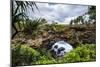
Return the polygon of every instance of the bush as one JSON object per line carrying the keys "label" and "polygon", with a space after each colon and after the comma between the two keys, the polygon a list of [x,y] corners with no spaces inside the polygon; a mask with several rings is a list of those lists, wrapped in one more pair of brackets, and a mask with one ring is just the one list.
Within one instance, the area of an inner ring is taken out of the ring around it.
{"label": "bush", "polygon": [[80,45],[75,48],[70,52],[66,54],[62,57],[53,58],[50,54],[49,56],[49,50],[48,52],[44,50],[41,48],[42,51],[37,52],[37,51],[25,45],[12,45],[12,64],[14,65],[18,65],[16,66],[21,65],[31,65],[46,64],[50,64],[65,63],[69,63],[82,62],[95,61],[96,59],[96,45],[94,44],[86,44],[84,45],[82,44]]}
{"label": "bush", "polygon": [[96,59],[96,45],[94,44],[85,44],[87,45],[82,45],[77,47],[77,48],[73,50],[69,53],[64,56],[63,58],[63,62],[82,62],[95,61]]}
{"label": "bush", "polygon": [[32,62],[36,62],[38,60],[39,54],[37,51],[33,49],[26,45],[21,45],[17,44],[15,45],[13,44],[11,48],[13,49],[11,49],[12,51],[12,65],[16,66],[21,65],[31,65]]}
{"label": "bush", "polygon": [[39,60],[34,63],[37,64],[56,64],[61,63],[59,64],[64,63],[71,63],[80,62],[84,62],[95,61],[96,59],[96,45],[94,44],[84,44],[86,45],[81,45],[72,50],[70,53],[68,53],[62,57],[55,58],[51,57],[48,57],[48,55],[41,55],[39,56]]}
{"label": "bush", "polygon": [[[56,62],[56,60],[52,58],[50,58],[46,55],[41,55],[39,58],[39,60],[35,62],[35,64],[55,64]],[[33,64],[34,64],[34,63],[33,63]]]}

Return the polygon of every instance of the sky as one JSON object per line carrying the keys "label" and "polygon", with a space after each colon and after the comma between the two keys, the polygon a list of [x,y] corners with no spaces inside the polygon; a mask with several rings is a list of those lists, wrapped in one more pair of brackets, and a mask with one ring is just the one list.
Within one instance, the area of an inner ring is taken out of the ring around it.
{"label": "sky", "polygon": [[85,14],[88,10],[88,6],[84,5],[76,5],[62,4],[47,3],[36,3],[38,7],[39,11],[36,9],[35,8],[34,13],[30,10],[29,9],[27,13],[31,19],[36,18],[45,18],[48,22],[48,23],[52,24],[50,23],[56,22],[60,24],[69,24],[70,20],[74,19],[79,16]]}

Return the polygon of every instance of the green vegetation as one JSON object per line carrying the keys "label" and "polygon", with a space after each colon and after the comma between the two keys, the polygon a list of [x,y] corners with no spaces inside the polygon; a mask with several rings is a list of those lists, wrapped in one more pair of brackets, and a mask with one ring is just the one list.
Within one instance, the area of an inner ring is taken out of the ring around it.
{"label": "green vegetation", "polygon": [[[28,22],[30,22],[23,25],[26,27],[22,28],[23,31],[21,33],[17,34],[15,38],[10,42],[12,42],[11,46],[12,58],[12,65],[17,66],[22,65],[20,66],[25,65],[30,65],[47,64],[54,64],[69,63],[84,62],[95,61],[96,59],[96,46],[95,41],[96,43],[95,38],[96,37],[95,30],[95,25],[93,24],[89,24],[88,26],[84,24],[85,25],[63,25],[53,24],[49,25],[49,24],[42,23],[40,22],[44,22],[40,20],[42,19],[37,19],[39,20],[29,21],[31,22],[27,21]],[[49,47],[50,42],[52,41],[56,42],[58,40],[64,40],[72,45],[75,48],[69,53],[68,53],[62,57],[58,57],[56,58],[52,57],[52,56],[48,49]]]}
{"label": "green vegetation", "polygon": [[[96,7],[94,6],[90,6],[87,13],[85,13],[90,15],[89,22],[83,22],[84,19],[82,18],[85,14],[81,16],[79,16],[75,19],[70,21],[70,24],[68,25],[60,25],[56,23],[48,24],[47,20],[44,18],[36,18],[38,19],[33,18],[31,18],[35,20],[31,20],[27,14],[28,13],[26,13],[29,8],[33,13],[33,17],[34,15],[34,10],[40,11],[39,10],[35,2],[27,1],[12,1],[12,13],[11,34],[12,37],[11,41],[11,45],[12,65],[14,66],[31,65],[44,64],[48,64],[65,63],[69,63],[82,62],[95,61],[96,59],[96,24]],[[55,43],[56,42],[60,40],[63,40],[67,42],[72,45],[74,49],[70,52],[65,54],[64,56],[60,57],[58,57],[54,58],[49,50],[51,46],[50,45]],[[95,21],[91,23],[92,20],[94,20]]]}
{"label": "green vegetation", "polygon": [[21,45],[18,44],[14,45],[13,43],[12,48],[12,61],[13,65],[30,65],[34,64],[32,65],[41,64],[47,64],[62,63],[70,63],[68,62],[72,63],[79,62],[94,61],[96,60],[96,47],[95,49],[96,45],[94,44],[87,44],[81,45],[77,47],[69,53],[68,53],[62,57],[53,58],[52,55],[50,58],[50,55],[46,54],[48,55],[44,55],[47,53],[45,51],[45,54],[38,51],[30,47],[25,45],[26,44],[19,44]]}
{"label": "green vegetation", "polygon": [[[12,32],[12,38],[13,38],[20,32],[16,26],[16,23],[21,29],[21,25],[23,25],[24,28],[24,22],[28,20],[26,19],[29,19],[28,15],[25,13],[28,9],[29,8],[31,8],[31,11],[34,12],[34,6],[38,11],[38,9],[37,5],[33,2],[27,1],[23,2],[25,1],[18,1],[14,0],[13,2],[12,0],[12,30],[14,30],[14,32]],[[20,21],[23,21],[23,23],[20,23]]]}
{"label": "green vegetation", "polygon": [[[96,57],[96,51],[95,46],[96,48],[95,44],[87,44],[85,45],[81,46],[83,45],[79,46],[72,51],[70,53],[65,55],[64,58],[65,62],[80,62],[85,61],[85,62],[90,61],[95,61]],[[66,60],[67,60],[68,61],[66,61]]]}
{"label": "green vegetation", "polygon": [[32,63],[32,62],[36,62],[37,59],[38,61],[39,53],[37,51],[25,45],[21,45],[17,44],[16,45],[12,45],[12,50],[11,48],[12,52],[12,65],[28,65]]}

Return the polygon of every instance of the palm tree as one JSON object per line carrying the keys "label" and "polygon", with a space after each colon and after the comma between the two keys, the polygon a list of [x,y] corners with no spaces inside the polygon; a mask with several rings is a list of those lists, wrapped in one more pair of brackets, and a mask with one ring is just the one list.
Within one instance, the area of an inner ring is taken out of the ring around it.
{"label": "palm tree", "polygon": [[[19,31],[18,30],[16,26],[16,22],[20,28],[20,21],[25,21],[26,19],[30,19],[29,18],[26,13],[26,10],[27,12],[28,8],[32,8],[31,9],[34,13],[34,8],[38,9],[38,8],[35,2],[25,1],[14,1],[12,0],[11,5],[12,3],[12,9],[11,7],[12,11],[12,15],[11,13],[12,17],[12,28],[15,32],[12,34],[12,38],[14,38],[16,34],[18,34]],[[24,26],[24,23],[23,24]]]}

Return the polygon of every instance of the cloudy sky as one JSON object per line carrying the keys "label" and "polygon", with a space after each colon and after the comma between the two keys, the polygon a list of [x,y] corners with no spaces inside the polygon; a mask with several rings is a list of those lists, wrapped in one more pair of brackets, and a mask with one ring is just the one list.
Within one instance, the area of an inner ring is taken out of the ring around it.
{"label": "cloudy sky", "polygon": [[84,5],[73,5],[63,4],[59,4],[45,3],[36,3],[39,9],[39,11],[37,10],[34,11],[34,15],[32,12],[32,11],[29,10],[28,12],[28,16],[29,15],[31,19],[36,18],[44,18],[49,22],[47,23],[51,23],[54,22],[52,21],[57,22],[61,24],[67,24],[71,21],[69,20],[76,18],[78,16],[82,15],[88,11],[88,6]]}

